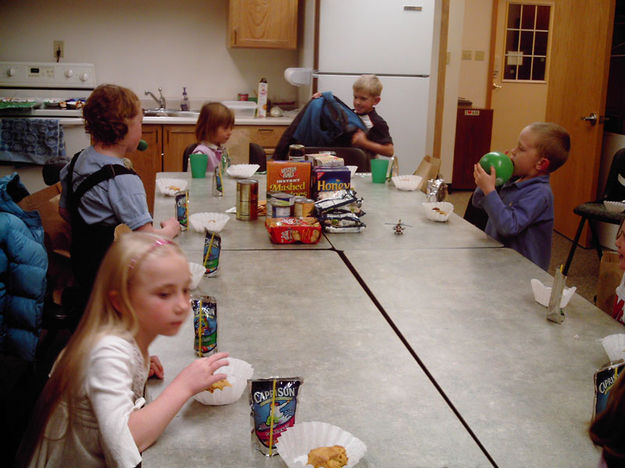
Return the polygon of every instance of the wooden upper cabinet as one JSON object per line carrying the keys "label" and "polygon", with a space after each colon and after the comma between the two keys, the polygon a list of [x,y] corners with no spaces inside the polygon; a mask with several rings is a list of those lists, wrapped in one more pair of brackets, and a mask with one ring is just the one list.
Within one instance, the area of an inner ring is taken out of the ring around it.
{"label": "wooden upper cabinet", "polygon": [[230,46],[235,47],[260,48],[297,49],[298,0],[229,0],[229,24]]}

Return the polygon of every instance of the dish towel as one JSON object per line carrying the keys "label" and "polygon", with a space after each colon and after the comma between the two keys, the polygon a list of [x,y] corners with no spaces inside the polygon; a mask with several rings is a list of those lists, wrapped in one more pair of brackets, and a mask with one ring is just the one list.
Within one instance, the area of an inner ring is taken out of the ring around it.
{"label": "dish towel", "polygon": [[66,156],[63,128],[58,119],[15,118],[11,119],[0,119],[0,161],[17,162],[42,165],[51,159]]}

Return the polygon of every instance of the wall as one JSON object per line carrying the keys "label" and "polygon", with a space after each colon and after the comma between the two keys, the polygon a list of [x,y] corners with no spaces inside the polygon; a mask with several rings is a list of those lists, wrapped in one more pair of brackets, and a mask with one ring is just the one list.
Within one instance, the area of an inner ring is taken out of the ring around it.
{"label": "wall", "polygon": [[469,0],[464,11],[464,19],[462,33],[462,51],[467,53],[467,58],[462,59],[460,67],[460,79],[458,88],[459,96],[470,99],[473,103],[473,107],[485,108],[488,78],[488,64],[490,47],[492,0]]}
{"label": "wall", "polygon": [[298,51],[292,50],[246,49],[228,48],[227,28],[228,0],[107,0],[95,1],[73,0],[20,0],[0,2],[0,16],[2,23],[0,30],[0,61],[53,61],[53,40],[64,40],[64,62],[87,62],[96,64],[97,83],[111,82],[129,87],[143,99],[145,90],[150,90],[156,94],[157,88],[161,87],[170,107],[178,107],[182,87],[186,85],[193,108],[198,108],[205,100],[233,100],[239,92],[246,92],[253,96],[259,79],[264,76],[269,81],[269,98],[274,101],[290,101],[296,99],[296,89],[283,79],[283,69],[298,64]]}

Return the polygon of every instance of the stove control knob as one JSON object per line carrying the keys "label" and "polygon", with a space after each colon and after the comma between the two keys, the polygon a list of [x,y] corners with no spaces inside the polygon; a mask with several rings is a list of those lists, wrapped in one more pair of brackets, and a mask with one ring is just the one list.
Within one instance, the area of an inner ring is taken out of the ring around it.
{"label": "stove control knob", "polygon": [[66,79],[67,78],[71,78],[72,77],[74,73],[72,69],[67,69],[64,74],[65,74]]}
{"label": "stove control knob", "polygon": [[15,76],[16,72],[15,68],[10,68],[8,69],[7,70],[7,76],[11,77]]}
{"label": "stove control knob", "polygon": [[84,72],[80,74],[80,77],[79,77],[82,82],[85,82],[89,80],[90,78],[89,73],[85,72]]}

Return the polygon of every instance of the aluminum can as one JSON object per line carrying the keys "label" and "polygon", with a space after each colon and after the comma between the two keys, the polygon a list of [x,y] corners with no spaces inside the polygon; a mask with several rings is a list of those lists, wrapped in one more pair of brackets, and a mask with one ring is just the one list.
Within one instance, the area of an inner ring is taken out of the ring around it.
{"label": "aluminum can", "polygon": [[256,220],[258,216],[258,181],[254,179],[237,180],[236,205],[236,219],[246,221]]}
{"label": "aluminum can", "polygon": [[212,277],[217,275],[221,246],[221,238],[219,234],[214,232],[206,231],[203,254],[203,265],[205,269],[204,277]]}
{"label": "aluminum can", "polygon": [[191,305],[193,313],[194,332],[194,343],[193,345],[196,355],[201,357],[208,356],[217,352],[217,308],[216,299],[211,296],[191,296]]}
{"label": "aluminum can", "polygon": [[175,193],[175,199],[176,217],[180,225],[182,231],[188,231],[189,190],[182,190]]}
{"label": "aluminum can", "polygon": [[275,192],[270,194],[271,196],[270,200],[271,202],[271,206],[269,206],[269,198],[268,201],[268,207],[267,205],[268,214],[271,218],[292,217],[294,214],[294,196],[290,194],[281,192]]}
{"label": "aluminum can", "polygon": [[294,202],[294,217],[306,217],[313,216],[314,206],[314,200],[303,197],[295,197]]}

